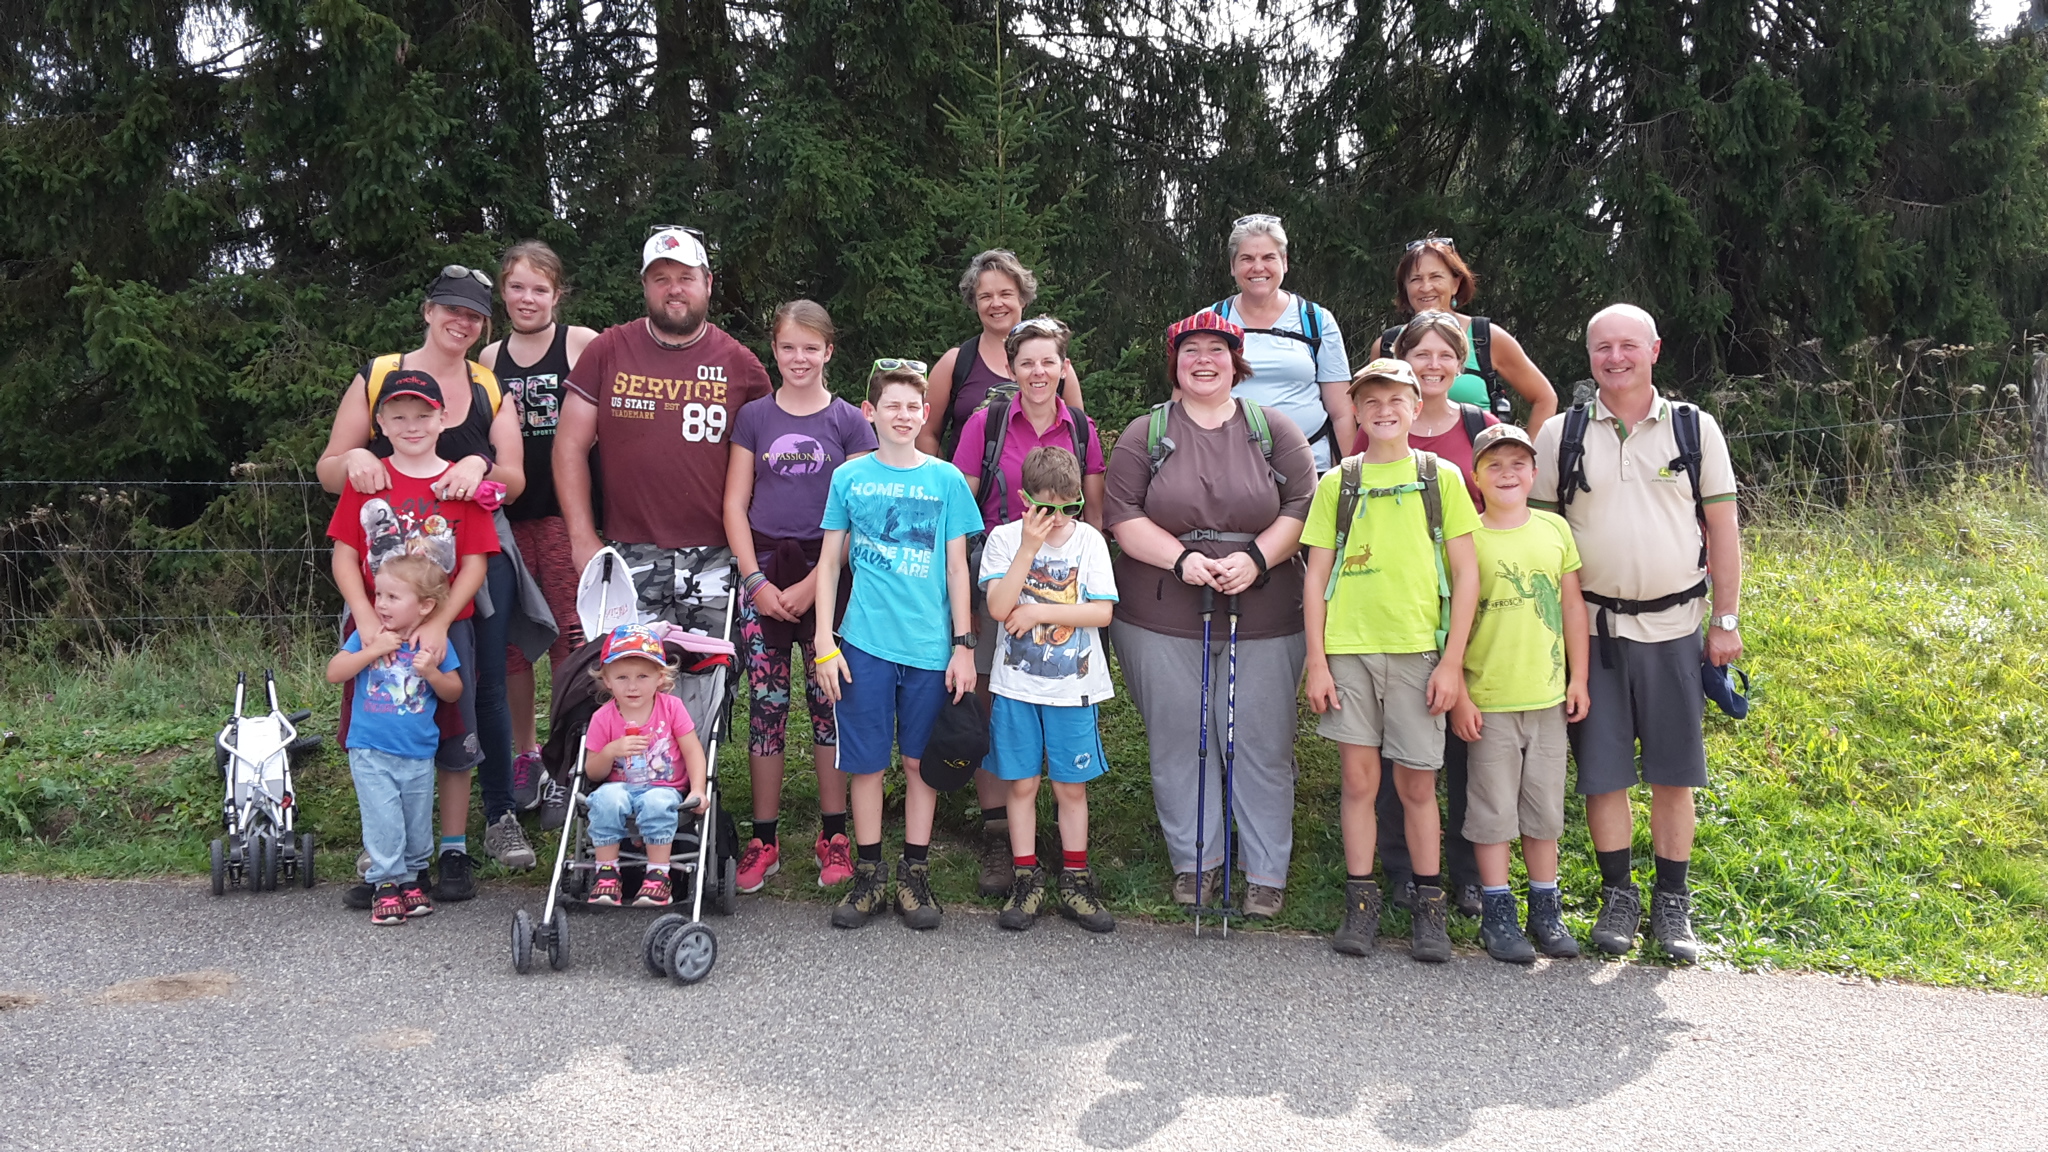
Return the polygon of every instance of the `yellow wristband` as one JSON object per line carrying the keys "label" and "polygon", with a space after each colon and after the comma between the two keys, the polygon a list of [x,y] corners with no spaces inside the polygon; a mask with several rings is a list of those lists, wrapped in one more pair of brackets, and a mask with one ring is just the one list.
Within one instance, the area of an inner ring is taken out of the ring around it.
{"label": "yellow wristband", "polygon": [[814,665],[822,665],[837,657],[841,656],[842,652],[841,648],[836,647],[829,652],[815,658]]}

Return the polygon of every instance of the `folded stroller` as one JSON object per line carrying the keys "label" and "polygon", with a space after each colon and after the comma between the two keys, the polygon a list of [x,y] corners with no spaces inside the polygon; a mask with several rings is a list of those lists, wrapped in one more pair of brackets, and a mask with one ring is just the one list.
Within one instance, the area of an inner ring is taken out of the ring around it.
{"label": "folded stroller", "polygon": [[[731,642],[733,608],[729,601],[722,639],[670,628],[663,640],[667,655],[677,668],[677,692],[690,714],[707,758],[706,805],[699,813],[683,813],[672,848],[672,874],[689,880],[687,887],[677,882],[678,904],[687,892],[689,913],[666,912],[649,925],[642,938],[641,956],[650,973],[690,985],[707,977],[716,961],[716,934],[701,920],[707,894],[714,909],[729,916],[737,906],[738,839],[736,826],[722,805],[717,779],[717,752],[727,729],[736,687],[734,647]],[[584,734],[602,699],[589,673],[601,654],[604,636],[601,631],[554,670],[549,743],[543,755],[552,771],[567,765],[570,798],[545,905],[537,919],[524,908],[514,914],[511,952],[516,972],[530,972],[536,946],[545,946],[550,967],[564,970],[571,963],[566,907],[584,903],[595,880],[596,858],[588,830],[588,781],[584,778]],[[629,825],[627,840],[621,846],[619,868],[629,895],[645,876],[646,852]],[[591,561],[593,566],[617,559],[608,548]]]}
{"label": "folded stroller", "polygon": [[307,718],[305,711],[288,717],[280,708],[273,674],[266,670],[267,715],[245,716],[246,673],[238,673],[232,718],[216,737],[216,762],[223,775],[224,793],[221,818],[226,835],[210,842],[211,886],[216,897],[248,880],[251,890],[277,890],[280,877],[310,889],[315,883],[312,834],[295,834],[296,800],[291,769],[292,754],[318,744],[318,737],[301,737],[293,721]]}

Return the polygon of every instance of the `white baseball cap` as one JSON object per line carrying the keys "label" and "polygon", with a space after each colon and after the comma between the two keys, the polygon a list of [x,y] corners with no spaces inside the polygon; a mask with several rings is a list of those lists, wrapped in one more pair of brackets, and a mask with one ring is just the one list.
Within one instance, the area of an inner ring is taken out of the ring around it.
{"label": "white baseball cap", "polygon": [[644,242],[642,256],[642,273],[658,259],[670,259],[686,265],[709,269],[708,253],[700,234],[684,228],[672,226],[658,229]]}

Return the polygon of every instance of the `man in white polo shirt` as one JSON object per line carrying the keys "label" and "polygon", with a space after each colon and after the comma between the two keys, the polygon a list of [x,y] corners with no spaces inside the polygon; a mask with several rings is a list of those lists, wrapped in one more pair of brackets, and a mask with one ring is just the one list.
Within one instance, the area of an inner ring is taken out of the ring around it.
{"label": "man in white polo shirt", "polygon": [[1686,878],[1695,832],[1693,789],[1707,785],[1701,659],[1723,667],[1742,655],[1738,621],[1741,569],[1735,480],[1723,433],[1711,416],[1698,411],[1698,494],[1680,460],[1681,404],[1657,395],[1651,375],[1662,345],[1652,316],[1634,305],[1615,304],[1594,315],[1586,330],[1589,359],[1599,391],[1583,418],[1581,483],[1560,494],[1560,465],[1569,465],[1569,412],[1550,417],[1537,435],[1538,475],[1530,504],[1565,514],[1582,557],[1581,584],[1596,624],[1589,679],[1590,713],[1569,730],[1590,831],[1603,879],[1603,899],[1592,942],[1608,955],[1632,949],[1643,918],[1641,900],[1631,874],[1633,823],[1628,790],[1639,780],[1650,787],[1655,880],[1651,906],[1651,934],[1672,958],[1690,962],[1698,955]]}

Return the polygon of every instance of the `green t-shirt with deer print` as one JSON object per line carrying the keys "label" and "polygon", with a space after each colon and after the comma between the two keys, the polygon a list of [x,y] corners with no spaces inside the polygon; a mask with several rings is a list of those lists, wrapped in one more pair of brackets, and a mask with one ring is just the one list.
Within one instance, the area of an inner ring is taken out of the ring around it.
{"label": "green t-shirt with deer print", "polygon": [[[1324,644],[1328,654],[1392,654],[1435,652],[1440,610],[1437,567],[1421,492],[1367,497],[1366,492],[1415,484],[1419,478],[1413,455],[1396,462],[1362,466],[1360,495],[1343,556],[1338,558],[1331,574],[1337,590],[1328,602]],[[1441,495],[1446,541],[1470,534],[1479,527],[1479,518],[1458,467],[1439,457],[1436,482]],[[1303,546],[1333,549],[1336,543],[1336,516],[1342,481],[1340,466],[1320,478],[1301,536]]]}
{"label": "green t-shirt with deer print", "polygon": [[1481,526],[1474,536],[1480,577],[1479,608],[1465,660],[1467,688],[1475,706],[1482,712],[1532,711],[1553,707],[1564,701],[1567,679],[1560,591],[1564,574],[1577,571],[1582,566],[1572,533],[1563,517],[1532,508],[1529,521],[1516,529],[1496,530]]}

